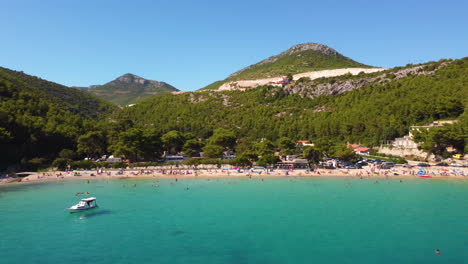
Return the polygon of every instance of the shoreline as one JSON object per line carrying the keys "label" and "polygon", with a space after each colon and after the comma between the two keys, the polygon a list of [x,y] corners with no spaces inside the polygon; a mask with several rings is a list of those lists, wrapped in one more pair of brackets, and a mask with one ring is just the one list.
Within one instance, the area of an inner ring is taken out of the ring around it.
{"label": "shoreline", "polygon": [[360,178],[364,179],[368,178],[405,179],[413,179],[417,178],[432,179],[452,179],[464,180],[468,179],[468,169],[464,168],[449,169],[443,168],[431,168],[427,169],[426,177],[421,177],[421,175],[417,175],[417,170],[411,169],[396,169],[372,171],[368,169],[354,169],[350,170],[340,169],[331,170],[325,169],[320,169],[311,172],[306,170],[287,170],[277,169],[268,173],[262,170],[255,170],[239,172],[233,170],[219,169],[200,170],[186,169],[155,170],[141,169],[115,170],[110,170],[100,171],[90,170],[76,171],[79,175],[75,176],[73,172],[58,171],[40,172],[34,173],[25,177],[18,181],[15,181],[16,178],[8,178],[0,179],[0,186],[7,186],[30,183],[51,182],[75,180],[105,180],[128,179],[189,179],[232,178],[277,178],[300,177],[331,177]]}

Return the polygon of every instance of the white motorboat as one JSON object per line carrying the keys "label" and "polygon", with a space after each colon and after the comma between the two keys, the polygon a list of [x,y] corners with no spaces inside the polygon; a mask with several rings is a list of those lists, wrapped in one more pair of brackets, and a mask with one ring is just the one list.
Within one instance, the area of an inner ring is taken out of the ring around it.
{"label": "white motorboat", "polygon": [[81,201],[79,203],[68,208],[66,209],[70,210],[70,213],[88,210],[97,208],[98,206],[96,202],[96,198],[94,197],[89,197],[91,198],[87,198],[81,199]]}

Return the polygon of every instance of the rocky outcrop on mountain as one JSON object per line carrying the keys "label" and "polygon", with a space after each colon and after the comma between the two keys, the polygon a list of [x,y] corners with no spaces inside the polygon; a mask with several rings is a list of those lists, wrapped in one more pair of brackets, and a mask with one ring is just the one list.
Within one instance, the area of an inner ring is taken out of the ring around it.
{"label": "rocky outcrop on mountain", "polygon": [[118,86],[124,84],[133,84],[148,85],[152,85],[156,87],[159,87],[168,86],[168,84],[164,82],[149,80],[143,78],[133,74],[127,73],[110,82],[104,85]]}
{"label": "rocky outcrop on mountain", "polygon": [[433,68],[423,65],[387,71],[378,74],[374,73],[369,75],[365,74],[361,74],[355,77],[349,78],[344,78],[341,81],[339,76],[337,79],[331,78],[323,78],[316,81],[311,80],[309,81],[297,81],[285,87],[285,91],[289,94],[297,94],[303,97],[315,98],[314,97],[340,94],[362,88],[371,84],[381,84],[396,79],[401,79],[413,75],[427,75],[434,74],[436,70],[446,65],[445,63],[441,63],[437,68]]}
{"label": "rocky outcrop on mountain", "polygon": [[[338,69],[328,70],[316,71],[301,73],[293,75],[293,79],[296,80],[301,78],[306,77],[312,80],[320,78],[333,77],[348,74],[356,75],[362,73],[371,73],[385,70],[385,68],[345,68],[343,69]],[[274,86],[281,86],[282,76],[276,76],[278,77],[271,78],[252,80],[243,80],[227,82],[221,85],[216,91],[237,90],[244,90],[250,88],[255,88],[259,86],[263,86],[267,85]]]}

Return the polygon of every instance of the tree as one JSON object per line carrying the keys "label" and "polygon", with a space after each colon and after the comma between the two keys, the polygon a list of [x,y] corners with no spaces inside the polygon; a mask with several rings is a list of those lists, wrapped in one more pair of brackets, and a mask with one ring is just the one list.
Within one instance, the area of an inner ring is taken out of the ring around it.
{"label": "tree", "polygon": [[247,157],[241,156],[239,157],[238,157],[232,161],[232,165],[241,167],[245,167],[252,166],[252,163]]}
{"label": "tree", "polygon": [[283,155],[289,155],[294,154],[294,150],[296,146],[296,144],[294,141],[287,137],[281,137],[277,142],[278,148],[280,148],[282,156]]}
{"label": "tree", "polygon": [[126,131],[120,133],[118,137],[118,141],[111,145],[109,149],[114,155],[118,156],[122,156],[133,160],[137,160],[141,157],[143,152],[141,148],[143,145],[144,140],[143,131],[140,129],[135,128],[131,128]]}
{"label": "tree", "polygon": [[153,160],[160,157],[163,152],[161,139],[160,138],[156,130],[151,128],[150,128],[143,130],[143,141],[141,147],[142,152],[142,156],[147,160],[149,159]]}
{"label": "tree", "polygon": [[63,171],[67,169],[68,167],[72,162],[72,160],[65,158],[57,158],[52,162],[52,166],[57,168],[57,170]]}
{"label": "tree", "polygon": [[195,166],[195,167],[201,164],[201,160],[196,158],[191,158],[186,160],[182,163],[185,165]]}
{"label": "tree", "polygon": [[179,131],[173,130],[168,132],[161,137],[161,140],[166,151],[171,154],[176,154],[181,151],[183,146],[185,142],[185,138],[184,137]]}
{"label": "tree", "polygon": [[59,154],[59,157],[62,158],[72,160],[76,159],[77,157],[76,153],[72,150],[68,149],[62,149]]}
{"label": "tree", "polygon": [[103,132],[97,131],[91,131],[79,137],[78,138],[78,142],[77,149],[78,147],[78,152],[84,154],[88,157],[94,157],[99,156],[105,153],[106,147],[106,139],[102,133]]}
{"label": "tree", "polygon": [[221,128],[219,128],[215,130],[212,136],[208,139],[208,143],[211,144],[218,145],[224,147],[224,148],[233,149],[236,143],[236,137],[234,133],[235,132]]}
{"label": "tree", "polygon": [[447,147],[453,147],[459,150],[463,151],[465,146],[465,139],[466,135],[464,134],[462,126],[459,124],[454,124],[452,125],[447,125],[443,127],[439,128],[432,128],[424,130],[417,130],[413,131],[413,137],[415,142],[419,143],[419,147],[424,151],[430,154],[433,154],[437,156],[441,156],[445,157],[450,155],[447,154]]}
{"label": "tree", "polygon": [[254,148],[258,155],[261,156],[272,154],[274,154],[274,146],[272,142],[266,139],[261,140],[263,141],[254,144]]}
{"label": "tree", "polygon": [[201,141],[197,139],[191,139],[186,141],[182,149],[185,154],[189,156],[194,157],[199,156],[201,151],[205,144]]}
{"label": "tree", "polygon": [[224,147],[218,145],[210,144],[209,144],[204,147],[203,148],[203,157],[212,158],[222,158],[224,149]]}
{"label": "tree", "polygon": [[302,156],[306,159],[307,159],[309,163],[317,164],[321,161],[323,157],[322,152],[318,149],[314,147],[310,147],[310,146],[304,149]]}
{"label": "tree", "polygon": [[269,165],[273,165],[279,162],[280,160],[278,156],[272,155],[267,155],[263,156],[255,163],[260,166],[267,167]]}
{"label": "tree", "polygon": [[327,156],[331,156],[331,154],[333,151],[334,143],[331,139],[327,138],[320,138],[315,142],[315,146],[314,147],[323,155]]}
{"label": "tree", "polygon": [[137,161],[144,159],[154,159],[160,156],[162,151],[161,146],[161,142],[154,130],[150,129],[142,130],[138,128],[133,128],[120,133],[118,137],[118,141],[111,145],[109,149],[113,152],[114,155],[121,156]]}
{"label": "tree", "polygon": [[343,144],[339,144],[333,147],[333,152],[331,155],[332,157],[345,161],[356,161],[358,157],[358,156],[354,151],[353,149],[349,148],[345,145]]}

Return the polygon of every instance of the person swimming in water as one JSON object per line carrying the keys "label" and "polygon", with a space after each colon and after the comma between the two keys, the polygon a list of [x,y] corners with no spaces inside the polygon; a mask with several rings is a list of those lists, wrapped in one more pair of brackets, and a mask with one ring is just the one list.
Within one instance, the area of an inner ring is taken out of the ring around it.
{"label": "person swimming in water", "polygon": [[439,249],[436,249],[435,252],[437,255],[441,255],[441,253]]}

